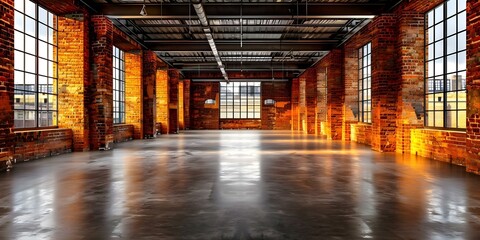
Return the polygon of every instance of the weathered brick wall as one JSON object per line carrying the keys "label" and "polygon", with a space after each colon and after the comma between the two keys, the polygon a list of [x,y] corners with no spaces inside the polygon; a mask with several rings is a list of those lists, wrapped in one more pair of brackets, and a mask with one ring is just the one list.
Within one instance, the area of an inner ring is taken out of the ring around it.
{"label": "weathered brick wall", "polygon": [[[190,102],[191,110],[191,120],[190,122],[192,129],[220,129],[219,119],[220,115],[219,108],[219,96],[220,84],[217,82],[191,82],[191,104]],[[215,99],[216,103],[215,105],[207,105],[203,103],[208,99]]]}
{"label": "weathered brick wall", "polygon": [[475,0],[468,0],[467,3],[467,94],[467,136],[466,145],[468,152],[467,171],[480,174],[480,2]]}
{"label": "weathered brick wall", "polygon": [[26,161],[71,152],[73,148],[73,131],[70,129],[46,129],[44,130],[39,130],[19,131],[15,132],[15,149],[14,156],[17,162],[22,161]]}
{"label": "weathered brick wall", "polygon": [[143,99],[142,92],[143,94],[142,75],[143,71],[142,66],[142,55],[141,51],[133,51],[129,52],[125,52],[125,103],[125,107],[126,123],[132,125],[134,130],[134,139],[142,139],[144,135],[143,132]]}
{"label": "weathered brick wall", "polygon": [[411,129],[411,154],[413,154],[441,161],[448,162],[459,165],[465,165],[467,155],[466,146],[466,133],[462,132],[427,129]]}
{"label": "weathered brick wall", "polygon": [[157,70],[156,77],[156,84],[157,92],[156,99],[156,122],[161,124],[161,133],[166,135],[169,131],[169,85],[168,74],[167,70],[159,69],[161,70]]}
{"label": "weathered brick wall", "polygon": [[185,130],[185,125],[184,116],[185,118],[184,111],[184,82],[182,81],[181,80],[178,84],[178,126],[179,130]]}
{"label": "weathered brick wall", "polygon": [[368,145],[371,145],[371,141],[372,141],[371,137],[372,127],[370,124],[360,123],[356,123],[358,124],[351,124],[350,128],[351,132],[350,131],[351,136],[350,137],[351,141],[352,141]]}
{"label": "weathered brick wall", "polygon": [[305,106],[306,114],[305,112],[306,118],[306,130],[308,134],[317,134],[317,123],[316,125],[317,119],[317,75],[316,68],[310,68],[304,73],[305,77]]}
{"label": "weathered brick wall", "polygon": [[307,109],[306,108],[306,90],[305,92],[306,84],[306,77],[304,73],[302,76],[299,76],[299,90],[298,111],[299,112],[298,119],[299,123],[298,128],[298,130],[307,133],[307,120],[306,113]]}
{"label": "weathered brick wall", "polygon": [[144,138],[152,138],[156,135],[155,126],[155,122],[156,116],[155,112],[156,96],[156,85],[157,63],[157,57],[154,51],[143,51],[143,128]]}
{"label": "weathered brick wall", "polygon": [[[284,82],[262,82],[261,89],[262,93],[261,105],[262,103],[261,116],[261,128],[265,130],[290,130],[291,126],[290,121],[291,123],[291,83],[286,81]],[[275,105],[265,105],[264,102],[267,99],[272,99],[275,101]]]}
{"label": "weathered brick wall", "polygon": [[316,84],[317,90],[317,121],[316,125],[317,129],[317,134],[320,135],[326,135],[326,132],[324,127],[322,127],[322,123],[326,123],[327,119],[327,77],[326,75],[328,71],[327,68],[321,67],[317,67],[317,77],[316,75],[317,81],[317,86]]}
{"label": "weathered brick wall", "polygon": [[179,114],[179,88],[180,76],[179,72],[175,69],[168,69],[169,81],[169,133],[177,133],[179,128],[178,122]]}
{"label": "weathered brick wall", "polygon": [[0,169],[4,167],[7,159],[12,156],[13,141],[11,140],[14,138],[13,133],[14,116],[13,111],[13,102],[14,68],[13,64],[14,46],[14,33],[13,26],[14,12],[13,8],[14,0],[5,0],[0,2],[0,71]]}
{"label": "weathered brick wall", "polygon": [[58,17],[58,89],[58,127],[72,129],[73,133],[73,137],[74,151],[88,151],[90,147],[89,134],[90,129],[89,124],[88,104],[89,104],[88,86],[90,81],[90,71],[89,58],[90,54],[89,29],[89,16],[83,13]]}
{"label": "weathered brick wall", "polygon": [[260,119],[221,119],[220,122],[220,129],[261,129],[262,127],[262,123]]}
{"label": "weathered brick wall", "polygon": [[113,74],[112,70],[113,66],[112,58],[113,44],[113,24],[107,17],[101,16],[92,16],[91,19],[92,34],[91,39],[92,63],[91,67],[92,75],[89,93],[89,98],[90,144],[92,150],[106,149],[110,149],[110,145],[113,141]]}
{"label": "weathered brick wall", "polygon": [[190,129],[190,87],[191,81],[189,80],[184,80],[184,121],[185,129]]}
{"label": "weathered brick wall", "polygon": [[114,125],[113,129],[114,135],[114,141],[115,143],[128,141],[133,139],[135,134],[134,133],[134,125],[128,124],[117,124],[119,125]]}
{"label": "weathered brick wall", "polygon": [[291,113],[292,111],[291,117],[292,115],[291,126],[292,130],[299,130],[299,103],[299,97],[300,93],[299,86],[299,80],[298,78],[294,78],[293,80],[292,78],[291,91],[291,109],[292,107]]}

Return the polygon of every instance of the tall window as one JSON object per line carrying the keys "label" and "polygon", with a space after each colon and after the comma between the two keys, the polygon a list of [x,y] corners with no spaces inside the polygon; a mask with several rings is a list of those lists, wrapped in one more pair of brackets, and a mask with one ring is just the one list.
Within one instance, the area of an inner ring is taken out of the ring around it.
{"label": "tall window", "polygon": [[466,18],[466,0],[449,0],[432,10],[426,14],[426,29],[425,33],[426,51],[425,55],[426,63],[425,97],[426,119],[425,125],[433,127],[456,128],[466,128]]}
{"label": "tall window", "polygon": [[113,110],[114,118],[114,124],[118,124],[125,123],[125,69],[124,52],[116,47],[114,45],[113,50],[113,94],[114,112]]}
{"label": "tall window", "polygon": [[224,82],[220,82],[220,119],[257,119],[261,117],[260,115],[261,103],[260,105],[261,97],[261,82],[231,82],[228,84]]}
{"label": "tall window", "polygon": [[28,0],[15,0],[14,25],[14,103],[14,127],[19,128],[48,127],[57,125],[57,38],[57,17],[43,8]]}
{"label": "tall window", "polygon": [[359,49],[358,57],[359,75],[358,90],[359,90],[358,94],[359,98],[359,113],[358,118],[359,122],[371,123],[371,113],[372,109],[371,92],[371,43],[368,43]]}

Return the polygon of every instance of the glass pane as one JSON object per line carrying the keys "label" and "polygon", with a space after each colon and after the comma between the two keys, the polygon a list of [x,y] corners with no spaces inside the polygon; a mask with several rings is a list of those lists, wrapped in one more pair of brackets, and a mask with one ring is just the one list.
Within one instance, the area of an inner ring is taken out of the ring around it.
{"label": "glass pane", "polygon": [[434,13],[435,11],[435,23],[438,23],[444,19],[444,13],[443,4],[441,5],[436,8],[435,7]]}
{"label": "glass pane", "polygon": [[34,110],[36,109],[36,100],[35,95],[34,93],[26,92],[25,93],[25,109]]}
{"label": "glass pane", "polygon": [[43,41],[47,42],[48,40],[48,33],[47,26],[42,24],[39,24],[38,29],[38,38]]}
{"label": "glass pane", "polygon": [[434,74],[434,63],[433,61],[429,61],[427,64],[427,70],[426,68],[427,74],[428,77],[432,77]]}
{"label": "glass pane", "polygon": [[443,69],[443,59],[441,58],[436,60],[435,61],[435,74],[436,76],[441,75],[443,75],[444,70]]}
{"label": "glass pane", "polygon": [[463,32],[458,34],[458,49],[459,51],[467,49],[466,48],[466,32]]}
{"label": "glass pane", "polygon": [[34,3],[28,0],[26,0],[25,3],[25,12],[27,15],[33,17],[31,18],[36,18],[36,7]]}
{"label": "glass pane", "polygon": [[14,68],[18,70],[24,70],[24,53],[17,51],[15,51],[14,54]]}
{"label": "glass pane", "polygon": [[429,28],[427,32],[427,35],[428,43],[432,43],[434,40],[434,28],[432,27],[433,28]]}
{"label": "glass pane", "polygon": [[456,71],[457,63],[456,59],[457,55],[455,54],[453,54],[447,57],[447,73],[455,72]]}
{"label": "glass pane", "polygon": [[36,73],[36,57],[32,55],[28,54],[25,54],[25,71],[33,73]]}
{"label": "glass pane", "polygon": [[30,35],[36,37],[36,23],[34,19],[27,17],[25,19],[25,33]]}
{"label": "glass pane", "polygon": [[431,11],[427,14],[427,26],[430,27],[434,25],[434,12],[433,10]]}
{"label": "glass pane", "polygon": [[449,17],[455,14],[456,14],[457,10],[456,12],[456,2],[458,1],[454,0],[449,0],[449,2],[448,0],[446,4],[447,12],[447,17]]}
{"label": "glass pane", "polygon": [[458,71],[462,71],[466,69],[466,51],[463,51],[458,53]]}
{"label": "glass pane", "polygon": [[434,112],[435,118],[435,122],[434,126],[437,127],[443,127],[444,125],[444,121],[443,116],[444,118],[444,112],[442,111],[436,111]]}
{"label": "glass pane", "polygon": [[25,50],[26,52],[31,54],[34,55],[36,54],[36,42],[35,38],[29,36],[25,36]]}
{"label": "glass pane", "polygon": [[436,42],[435,45],[435,58],[438,58],[443,56],[444,55],[444,51],[443,40]]}
{"label": "glass pane", "polygon": [[427,112],[425,117],[427,118],[427,126],[434,126],[434,115],[432,111],[429,111]]}
{"label": "glass pane", "polygon": [[457,116],[456,111],[447,111],[445,112],[446,116],[446,120],[445,127],[450,128],[456,128],[457,126]]}
{"label": "glass pane", "polygon": [[19,88],[24,86],[19,86],[24,84],[24,73],[19,71],[15,71],[14,74],[14,84],[15,84],[14,88],[22,89],[24,88]]}
{"label": "glass pane", "polygon": [[38,73],[41,75],[47,76],[48,74],[48,65],[47,60],[39,58],[38,61]]}
{"label": "glass pane", "polygon": [[15,9],[21,12],[24,12],[24,0],[14,0],[14,5]]}
{"label": "glass pane", "polygon": [[466,111],[458,111],[457,116],[458,114],[457,120],[458,118],[457,122],[458,124],[458,128],[466,128]]}
{"label": "glass pane", "polygon": [[465,30],[466,28],[466,22],[467,24],[466,16],[466,12],[462,12],[462,13],[458,15],[458,30],[459,32]]}
{"label": "glass pane", "polygon": [[46,59],[48,58],[48,48],[47,43],[40,41],[38,41],[38,56]]}
{"label": "glass pane", "polygon": [[443,38],[444,37],[444,33],[443,28],[444,30],[444,25],[442,24],[438,24],[434,26],[435,30],[435,37],[435,41],[437,41]]}
{"label": "glass pane", "polygon": [[45,24],[46,26],[48,23],[48,12],[44,9],[41,7],[39,7],[38,10],[38,19],[40,22]]}
{"label": "glass pane", "polygon": [[457,32],[456,29],[457,31],[457,21],[456,16],[452,17],[447,20],[447,36],[449,36]]}
{"label": "glass pane", "polygon": [[467,0],[457,0],[458,6],[458,10],[459,12],[465,10],[466,10],[466,4]]}
{"label": "glass pane", "polygon": [[23,128],[24,126],[24,111],[22,110],[15,110],[14,113],[14,127],[19,128]]}
{"label": "glass pane", "polygon": [[430,60],[434,59],[434,44],[432,44],[428,46],[427,51],[427,59]]}
{"label": "glass pane", "polygon": [[455,36],[452,36],[448,38],[447,39],[447,54],[449,54],[453,53],[457,51],[457,35],[453,35]]}

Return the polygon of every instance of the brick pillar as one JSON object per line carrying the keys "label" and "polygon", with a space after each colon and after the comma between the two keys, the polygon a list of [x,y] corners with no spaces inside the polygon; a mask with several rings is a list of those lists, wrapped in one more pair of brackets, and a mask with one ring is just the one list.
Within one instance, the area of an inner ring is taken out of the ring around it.
{"label": "brick pillar", "polygon": [[112,71],[113,65],[112,59],[113,43],[113,24],[109,19],[103,16],[93,16],[91,19],[93,31],[91,44],[92,52],[92,63],[91,70],[93,74],[89,91],[91,96],[89,100],[90,128],[90,145],[92,150],[106,150],[110,149],[113,142],[113,75]]}
{"label": "brick pillar", "polygon": [[264,102],[267,99],[275,99],[275,84],[272,82],[262,82],[261,85],[261,129],[267,130],[271,130],[275,129],[276,115],[276,107],[271,105],[265,105]]}
{"label": "brick pillar", "polygon": [[178,71],[174,69],[170,69],[168,70],[169,80],[169,129],[169,133],[177,133],[178,131],[178,88],[180,77],[180,75]]}
{"label": "brick pillar", "polygon": [[476,0],[468,0],[467,3],[467,132],[466,148],[468,153],[466,164],[466,170],[473,173],[480,174],[480,92],[480,12],[480,2]]}
{"label": "brick pillar", "polygon": [[178,126],[179,130],[185,130],[184,113],[184,83],[183,81],[179,81],[178,86]]}
{"label": "brick pillar", "polygon": [[306,125],[306,129],[305,129],[308,134],[316,134],[317,132],[316,124],[317,118],[317,83],[316,68],[311,68],[306,71],[305,76],[305,105]]}
{"label": "brick pillar", "polygon": [[168,70],[157,70],[156,77],[156,86],[157,90],[156,103],[157,103],[156,110],[156,122],[161,124],[161,133],[166,135],[169,131],[169,93],[169,89]]}
{"label": "brick pillar", "polygon": [[142,75],[143,71],[142,66],[142,51],[132,51],[130,52],[125,52],[125,89],[126,93],[125,97],[126,113],[126,123],[134,126],[134,139],[141,139],[144,137],[143,128],[143,94]]}
{"label": "brick pillar", "polygon": [[358,61],[358,50],[360,47],[358,44],[354,43],[353,44],[345,45],[344,50],[344,71],[345,101],[343,109],[343,114],[344,116],[342,124],[342,128],[343,140],[347,141],[351,141],[351,124],[358,123],[358,94],[358,81],[359,77],[358,68],[359,70]]}
{"label": "brick pillar", "polygon": [[156,115],[156,108],[155,104],[156,96],[156,85],[157,63],[157,57],[154,51],[144,51],[143,54],[143,132],[144,138],[153,138],[156,133],[155,123]]}
{"label": "brick pillar", "polygon": [[293,131],[299,130],[299,80],[298,78],[294,78],[293,80],[292,78],[291,97],[291,106],[292,108],[291,113],[292,111],[291,118],[291,127]]}
{"label": "brick pillar", "polygon": [[14,83],[14,24],[13,20],[14,18],[13,0],[2,0],[0,3],[0,70],[0,170],[6,167],[5,163],[9,158],[13,157],[13,147],[14,137],[13,133],[14,121],[13,103],[14,95],[13,87]]}
{"label": "brick pillar", "polygon": [[306,108],[306,89],[305,91],[306,83],[306,79],[305,75],[302,75],[299,79],[299,109],[298,107],[299,115],[299,130],[303,132],[307,133],[307,127]]}
{"label": "brick pillar", "polygon": [[396,112],[398,81],[396,55],[397,34],[396,29],[396,16],[389,14],[377,17],[373,21],[372,58],[372,149],[379,151],[383,151],[388,152],[395,151],[396,141],[395,135],[396,131]]}
{"label": "brick pillar", "polygon": [[345,96],[344,85],[342,77],[342,67],[343,51],[340,49],[333,49],[323,60],[328,69],[327,76],[327,106],[328,104],[327,113],[327,138],[335,140],[342,140],[343,109],[344,101]]}
{"label": "brick pillar", "polygon": [[398,60],[400,86],[398,94],[397,105],[396,151],[401,153],[410,152],[410,130],[413,129],[423,127],[424,123],[424,51],[424,13],[402,12],[398,17],[398,29],[397,52],[399,53]]}
{"label": "brick pillar", "polygon": [[88,88],[90,72],[89,57],[90,52],[88,15],[80,14],[75,14],[62,17],[58,17],[58,63],[58,82],[58,126],[61,128],[68,128],[72,129],[73,135],[73,143],[74,151],[88,151],[90,147],[89,138],[89,130],[90,132],[89,122],[88,105],[89,101]]}
{"label": "brick pillar", "polygon": [[327,69],[329,68],[319,66],[316,70],[317,74],[316,75],[317,86],[316,84],[317,92],[317,107],[316,105],[317,113],[317,121],[316,125],[317,129],[317,134],[320,135],[326,135],[325,126],[327,119],[327,82],[326,74],[328,70]]}
{"label": "brick pillar", "polygon": [[184,85],[184,113],[185,129],[190,129],[190,89],[191,81],[189,80],[185,80],[183,81]]}

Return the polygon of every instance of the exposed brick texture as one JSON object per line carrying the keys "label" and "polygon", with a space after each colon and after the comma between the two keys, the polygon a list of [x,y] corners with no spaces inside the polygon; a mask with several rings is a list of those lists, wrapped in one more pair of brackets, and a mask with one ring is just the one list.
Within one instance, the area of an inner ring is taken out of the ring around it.
{"label": "exposed brick texture", "polygon": [[152,138],[156,136],[155,125],[156,113],[155,115],[156,91],[156,85],[157,63],[157,57],[154,51],[144,51],[143,54],[143,128],[144,138]]}
{"label": "exposed brick texture", "polygon": [[[190,122],[192,129],[220,129],[219,116],[220,118],[219,109],[219,96],[220,84],[217,82],[191,82],[191,110],[190,114],[191,120]],[[208,99],[216,99],[216,105],[207,105],[203,102]]]}
{"label": "exposed brick texture", "polygon": [[262,127],[262,121],[259,119],[221,119],[220,122],[220,129],[261,129]]}
{"label": "exposed brick texture", "polygon": [[174,69],[169,69],[168,73],[169,77],[169,133],[177,133],[179,128],[178,121],[179,115],[178,110],[179,112],[179,89],[180,75],[178,71]]}
{"label": "exposed brick texture", "polygon": [[17,162],[22,161],[26,161],[71,152],[73,147],[73,133],[71,129],[48,129],[44,130],[20,131],[15,132],[15,151],[14,156]]}
{"label": "exposed brick texture", "polygon": [[58,18],[58,62],[59,60],[58,69],[58,109],[59,113],[58,118],[58,126],[62,128],[68,128],[73,130],[73,137],[74,151],[86,151],[90,149],[89,132],[89,119],[88,108],[89,100],[88,89],[90,78],[90,72],[89,57],[90,53],[89,32],[89,16],[81,13]]}
{"label": "exposed brick texture", "polygon": [[307,133],[312,134],[317,134],[317,123],[316,125],[317,119],[317,77],[316,68],[312,68],[307,70],[304,74],[305,78],[305,101],[306,129]]}
{"label": "exposed brick texture", "polygon": [[185,119],[184,110],[184,82],[182,81],[181,80],[178,84],[178,126],[179,130],[185,130],[185,124],[184,117]]}
{"label": "exposed brick texture", "polygon": [[0,3],[0,77],[0,170],[5,165],[5,161],[12,156],[13,140],[14,137],[13,132],[14,117],[13,110],[13,94],[14,74],[13,57],[14,53],[13,49],[14,47],[13,40],[14,42],[13,18],[14,20],[13,0],[2,0]]}
{"label": "exposed brick texture", "polygon": [[316,84],[317,92],[317,121],[316,126],[318,135],[326,135],[326,133],[325,128],[322,127],[322,123],[326,123],[327,119],[327,77],[326,75],[328,71],[328,69],[324,67],[319,66],[316,68],[317,72],[317,86]]}
{"label": "exposed brick texture", "polygon": [[190,129],[190,89],[191,81],[189,80],[185,80],[183,81],[184,85],[184,121],[185,129]]}
{"label": "exposed brick texture", "polygon": [[468,0],[467,3],[467,94],[467,132],[466,147],[468,151],[467,171],[480,174],[480,2],[475,0]]}
{"label": "exposed brick texture", "polygon": [[167,134],[169,131],[169,79],[167,70],[159,69],[161,70],[157,70],[156,77],[156,86],[157,90],[156,101],[156,122],[161,124],[161,128],[160,132],[163,134]]}
{"label": "exposed brick texture", "polygon": [[299,80],[298,78],[294,78],[291,82],[292,82],[291,87],[291,109],[292,113],[291,126],[292,130],[297,131],[295,130],[300,130],[299,123],[300,125],[299,114],[299,99],[300,91],[299,84]]}
{"label": "exposed brick texture", "polygon": [[[261,101],[262,106],[261,115],[261,129],[268,130],[291,130],[291,123],[291,83],[286,81],[284,82],[262,82],[261,89],[262,100]],[[275,105],[265,105],[264,102],[267,99],[272,99],[275,101]]]}
{"label": "exposed brick texture", "polygon": [[371,145],[371,137],[372,125],[363,123],[358,123],[360,124],[351,124],[350,131],[351,131],[351,135],[350,139],[353,141],[364,144]]}
{"label": "exposed brick texture", "polygon": [[118,124],[113,127],[114,137],[114,142],[116,143],[128,141],[133,139],[134,137],[134,126],[129,124]]}
{"label": "exposed brick texture", "polygon": [[448,131],[428,129],[412,129],[411,132],[412,135],[411,140],[411,153],[417,155],[430,158],[441,161],[448,162],[459,165],[465,165],[466,158],[467,154],[466,149],[466,134],[463,132]]}
{"label": "exposed brick texture", "polygon": [[110,145],[113,141],[113,75],[112,71],[113,65],[112,61],[113,41],[113,24],[107,17],[101,16],[92,16],[91,20],[93,32],[91,47],[92,51],[92,66],[91,68],[93,75],[89,90],[90,94],[89,104],[90,128],[90,145],[92,150],[110,149]]}
{"label": "exposed brick texture", "polygon": [[142,75],[143,71],[142,67],[142,55],[141,51],[132,51],[130,52],[125,52],[125,99],[126,123],[132,125],[134,134],[133,137],[136,139],[142,139],[144,135],[143,132],[143,92]]}

